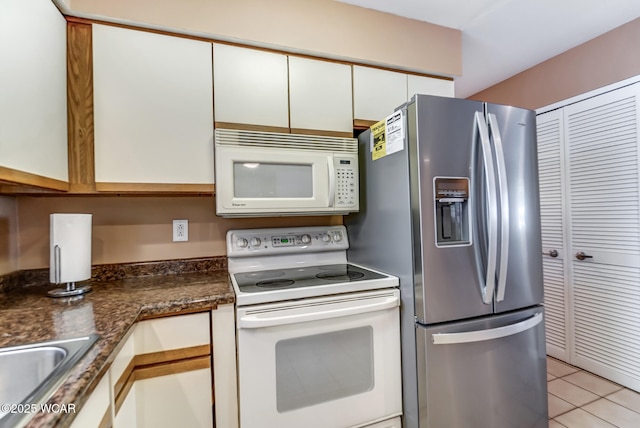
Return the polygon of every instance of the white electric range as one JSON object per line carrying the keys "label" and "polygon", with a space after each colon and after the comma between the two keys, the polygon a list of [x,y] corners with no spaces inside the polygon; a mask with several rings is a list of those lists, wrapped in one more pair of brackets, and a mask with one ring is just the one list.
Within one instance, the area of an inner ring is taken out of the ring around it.
{"label": "white electric range", "polygon": [[314,227],[234,230],[227,232],[228,268],[236,296],[236,321],[238,333],[238,369],[241,428],[261,428],[267,426],[289,428],[399,427],[402,407],[400,368],[399,299],[398,278],[347,262],[346,253],[349,243],[345,226]]}

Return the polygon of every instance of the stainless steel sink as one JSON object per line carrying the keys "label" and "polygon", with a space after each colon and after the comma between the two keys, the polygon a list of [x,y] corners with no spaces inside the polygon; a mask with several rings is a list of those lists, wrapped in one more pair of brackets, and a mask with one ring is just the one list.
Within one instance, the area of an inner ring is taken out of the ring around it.
{"label": "stainless steel sink", "polygon": [[[11,347],[0,348],[0,403],[19,405],[40,403],[57,383],[61,380],[75,364],[98,339],[98,335],[95,334],[78,338],[43,342]],[[4,405],[0,410],[0,427],[10,427],[25,415],[23,414],[10,413]]]}

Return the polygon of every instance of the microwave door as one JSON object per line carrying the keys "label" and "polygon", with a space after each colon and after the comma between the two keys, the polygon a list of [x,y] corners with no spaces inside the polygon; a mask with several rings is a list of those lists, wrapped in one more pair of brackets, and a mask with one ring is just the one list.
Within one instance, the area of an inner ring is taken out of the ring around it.
{"label": "microwave door", "polygon": [[281,212],[285,210],[311,212],[326,209],[334,204],[331,190],[335,186],[330,180],[333,176],[333,159],[325,153],[312,153],[308,151],[300,154],[290,151],[285,154],[281,151],[262,150],[253,148],[249,151],[245,149],[225,148],[216,152],[216,172],[218,177],[225,177],[224,181],[216,180],[217,202],[223,209],[236,212],[240,209],[249,212]]}

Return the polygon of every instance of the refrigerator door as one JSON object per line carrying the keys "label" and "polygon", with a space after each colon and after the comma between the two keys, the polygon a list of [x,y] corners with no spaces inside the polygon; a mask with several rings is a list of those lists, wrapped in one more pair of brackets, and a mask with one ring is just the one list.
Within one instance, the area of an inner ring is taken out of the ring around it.
{"label": "refrigerator door", "polygon": [[[542,257],[539,193],[538,181],[535,112],[529,110],[508,106],[488,104],[486,111],[488,119],[488,128],[494,149],[498,186],[500,235],[498,253],[498,261],[495,309],[498,313],[540,304],[543,300]],[[500,177],[500,165],[504,168],[504,177]]]}
{"label": "refrigerator door", "polygon": [[[471,189],[476,185],[472,173],[478,153],[474,153],[474,147],[481,146],[480,137],[476,115],[482,116],[483,103],[450,98],[416,95],[415,101],[407,105],[407,118],[411,196],[412,227],[414,236],[415,294],[415,311],[418,322],[430,324],[480,316],[493,313],[493,302],[491,289],[488,296],[482,293],[488,288],[486,278],[488,256],[484,260],[478,260],[477,254],[484,242],[476,242],[472,239],[468,242],[449,245],[436,245],[438,215],[434,188],[435,178],[442,177],[458,180],[469,180]],[[477,198],[472,195],[467,202],[470,214],[477,211],[474,207]],[[476,220],[471,220],[471,228],[475,228]],[[494,273],[489,282],[496,278]]]}
{"label": "refrigerator door", "polygon": [[418,342],[418,361],[426,362],[418,365],[419,399],[420,428],[468,428],[532,428],[548,426],[548,417],[544,323],[543,307],[536,307],[519,312],[487,317],[476,320],[429,327],[419,326],[417,334]]}

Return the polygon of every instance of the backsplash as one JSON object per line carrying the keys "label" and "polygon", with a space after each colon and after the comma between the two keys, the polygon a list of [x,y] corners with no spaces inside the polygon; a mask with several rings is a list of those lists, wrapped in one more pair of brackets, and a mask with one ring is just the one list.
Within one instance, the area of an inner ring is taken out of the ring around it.
{"label": "backsplash", "polygon": [[[49,268],[49,213],[93,213],[92,238],[92,265],[102,265],[168,260],[207,258],[226,255],[226,233],[228,229],[342,224],[342,216],[227,219],[215,216],[215,199],[210,196],[167,196],[163,197],[141,196],[113,196],[35,197],[19,196],[17,200],[18,224],[18,253],[20,270]],[[187,219],[189,223],[189,242],[172,242],[172,219]]]}
{"label": "backsplash", "polygon": [[[223,271],[227,270],[227,259],[225,255],[216,257],[159,261],[149,262],[95,265],[92,266],[91,281],[106,281],[162,275],[172,275],[185,273]],[[0,292],[7,292],[18,288],[44,285],[49,283],[49,268],[18,271],[0,276]]]}

